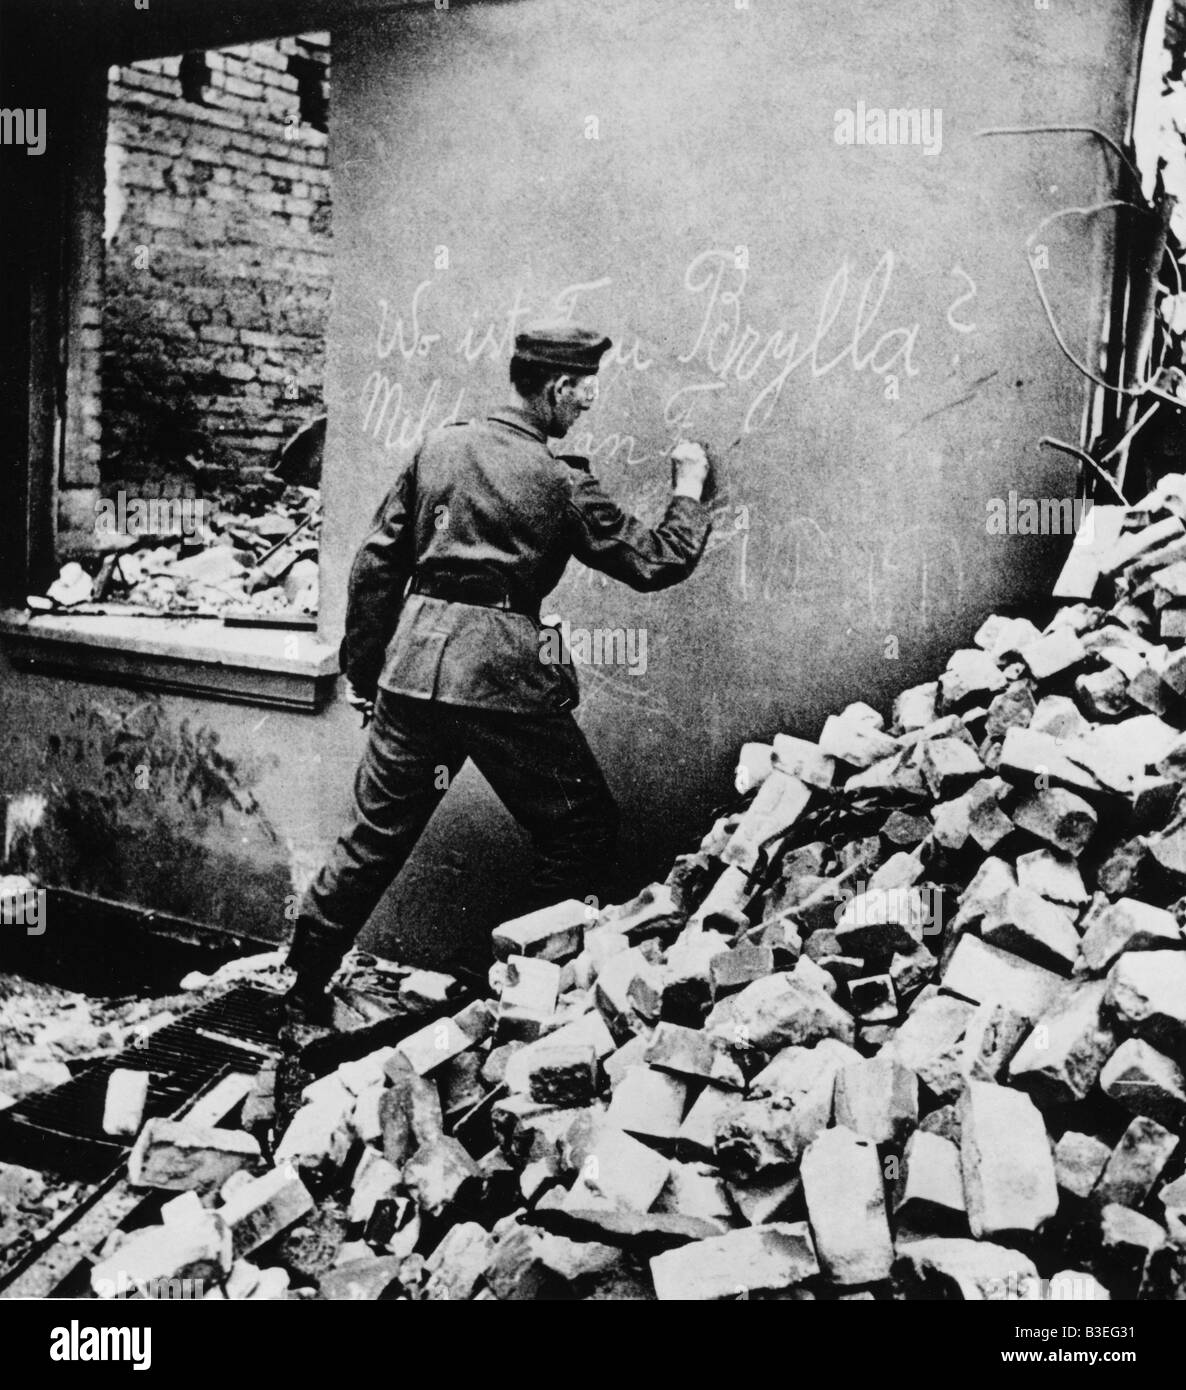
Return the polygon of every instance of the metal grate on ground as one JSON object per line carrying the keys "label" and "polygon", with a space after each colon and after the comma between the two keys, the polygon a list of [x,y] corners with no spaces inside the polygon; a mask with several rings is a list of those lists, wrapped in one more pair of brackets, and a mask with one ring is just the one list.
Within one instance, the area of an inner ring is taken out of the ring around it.
{"label": "metal grate on ground", "polygon": [[151,1073],[146,1118],[170,1117],[227,1068],[252,1073],[279,1054],[280,995],[243,985],[199,1007],[113,1057],[96,1062],[60,1086],[26,1098],[0,1114],[0,1160],[54,1172],[67,1177],[91,1182],[105,1175],[125,1159],[131,1145],[103,1133],[102,1122],[108,1077],[118,1067]]}

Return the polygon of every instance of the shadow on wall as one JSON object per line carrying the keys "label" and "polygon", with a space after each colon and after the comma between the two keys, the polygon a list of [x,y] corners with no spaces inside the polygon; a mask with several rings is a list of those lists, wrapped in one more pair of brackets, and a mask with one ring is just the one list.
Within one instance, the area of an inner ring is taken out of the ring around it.
{"label": "shadow on wall", "polygon": [[249,934],[275,938],[281,935],[293,890],[283,848],[253,790],[273,759],[231,758],[221,747],[218,732],[183,718],[175,725],[164,713],[159,699],[125,695],[75,703],[46,737],[35,787],[8,802],[5,853],[9,872],[29,873],[47,886],[68,888]]}

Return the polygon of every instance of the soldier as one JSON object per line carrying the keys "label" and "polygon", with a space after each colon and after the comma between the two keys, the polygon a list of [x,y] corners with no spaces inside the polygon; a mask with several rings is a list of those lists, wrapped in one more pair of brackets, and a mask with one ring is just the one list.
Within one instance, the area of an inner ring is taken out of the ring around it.
{"label": "soldier", "polygon": [[672,451],[672,495],[661,523],[652,530],[625,512],[604,492],[585,460],[552,454],[546,440],[562,438],[597,399],[597,370],[611,340],[566,322],[534,324],[517,335],[509,372],[516,400],[480,420],[444,426],[429,437],[387,494],[351,569],[342,661],[351,701],[371,731],[356,778],[354,816],[302,901],[289,957],[298,977],[288,1003],[294,1021],[322,1022],[328,1010],[327,981],[409,854],[452,779],[469,757],[531,837],[535,856],[528,906],[595,894],[613,852],[619,815],[604,778],[571,712],[579,697],[571,664],[541,661],[540,601],[557,585],[571,557],[642,592],[667,588],[692,574],[710,530],[711,464],[702,446],[684,442]]}

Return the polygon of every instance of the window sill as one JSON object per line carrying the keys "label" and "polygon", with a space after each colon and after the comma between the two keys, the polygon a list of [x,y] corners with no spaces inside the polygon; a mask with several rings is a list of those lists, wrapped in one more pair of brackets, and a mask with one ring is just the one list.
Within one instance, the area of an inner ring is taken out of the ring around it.
{"label": "window sill", "polygon": [[0,641],[12,666],[23,671],[308,712],[320,711],[331,695],[338,670],[337,649],[310,632],[260,628],[228,628],[213,620],[161,619],[138,617],[76,617],[36,614],[14,609],[0,609]]}

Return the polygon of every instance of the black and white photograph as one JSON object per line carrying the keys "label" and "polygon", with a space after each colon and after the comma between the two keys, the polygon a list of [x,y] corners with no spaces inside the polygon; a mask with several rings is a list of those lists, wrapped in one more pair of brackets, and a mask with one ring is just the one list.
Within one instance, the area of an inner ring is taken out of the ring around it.
{"label": "black and white photograph", "polygon": [[176,1376],[233,1339],[240,1373],[302,1371],[303,1342],[421,1334],[416,1310],[202,1313],[196,1305],[571,1301],[804,1303],[792,1332],[832,1356],[937,1356],[946,1328],[961,1370],[991,1374],[1013,1362],[1132,1368],[1170,1353],[1160,1306],[1186,1300],[1186,0],[0,0],[0,1333],[34,1371],[87,1362]]}

